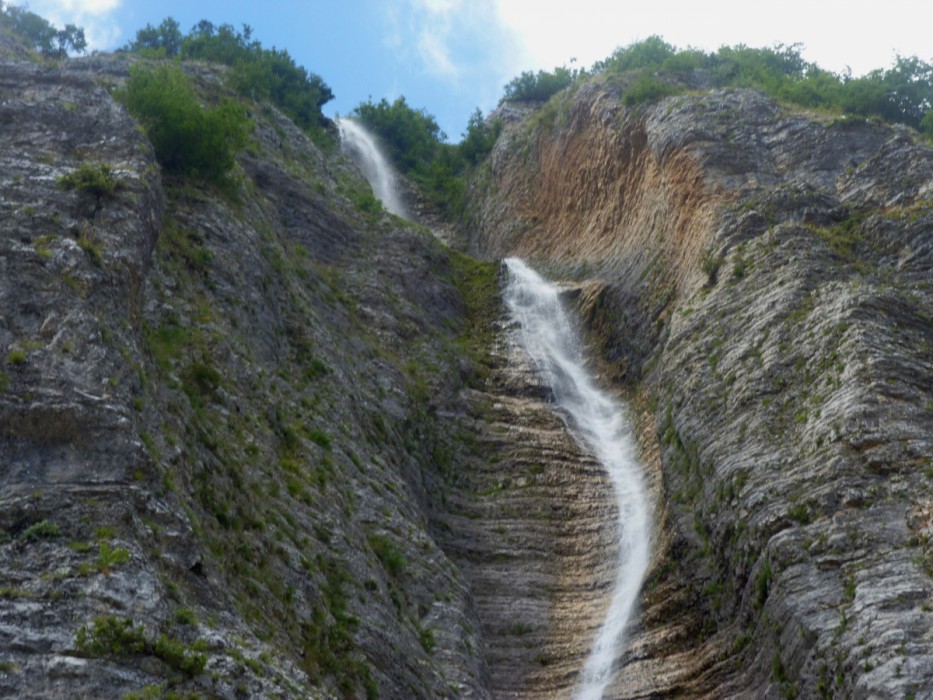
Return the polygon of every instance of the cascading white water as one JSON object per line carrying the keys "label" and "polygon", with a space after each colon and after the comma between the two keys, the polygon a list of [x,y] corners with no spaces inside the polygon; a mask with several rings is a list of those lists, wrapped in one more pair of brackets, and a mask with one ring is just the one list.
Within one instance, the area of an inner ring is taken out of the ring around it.
{"label": "cascading white water", "polygon": [[381,150],[374,136],[356,121],[341,118],[337,120],[342,146],[358,165],[369,182],[375,195],[382,203],[386,210],[403,218],[410,218],[400,195],[395,176],[395,171]]}
{"label": "cascading white water", "polygon": [[581,700],[600,700],[612,677],[614,662],[624,642],[624,629],[635,604],[650,555],[650,510],[647,492],[642,483],[633,435],[619,403],[599,388],[587,370],[575,331],[559,300],[559,291],[519,259],[511,258],[505,261],[510,274],[504,298],[512,315],[520,324],[524,346],[548,384],[575,437],[605,468],[612,484],[618,512],[617,535],[619,543],[619,558],[610,606],[583,669],[575,697]]}

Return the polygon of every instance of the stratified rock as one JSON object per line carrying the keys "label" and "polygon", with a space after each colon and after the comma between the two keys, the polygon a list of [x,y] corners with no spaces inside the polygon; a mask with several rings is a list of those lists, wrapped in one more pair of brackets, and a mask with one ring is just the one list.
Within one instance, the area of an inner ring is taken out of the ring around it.
{"label": "stratified rock", "polygon": [[933,585],[928,548],[933,448],[933,149],[908,129],[795,112],[751,90],[727,90],[667,98],[654,106],[625,110],[610,79],[596,78],[562,98],[554,125],[537,118],[507,124],[486,168],[472,185],[472,229],[461,232],[471,249],[491,257],[519,255],[588,282],[578,300],[610,375],[635,394],[643,408],[643,444],[648,464],[659,471],[658,542],[633,639],[623,657],[611,697],[674,695],[681,697],[920,697],[933,686]]}

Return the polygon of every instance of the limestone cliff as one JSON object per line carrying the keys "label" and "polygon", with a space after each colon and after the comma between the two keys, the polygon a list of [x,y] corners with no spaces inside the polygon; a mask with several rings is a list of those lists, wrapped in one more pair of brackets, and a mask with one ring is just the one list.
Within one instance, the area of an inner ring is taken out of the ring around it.
{"label": "limestone cliff", "polygon": [[[14,697],[569,697],[612,585],[613,505],[601,470],[568,435],[500,309],[498,267],[451,251],[424,229],[381,212],[358,171],[333,144],[316,144],[271,105],[248,103],[253,137],[225,187],[164,175],[141,128],[110,94],[128,76],[127,59],[107,55],[46,64],[0,36],[0,438],[0,695]],[[448,236],[489,260],[516,253],[562,279],[591,332],[594,365],[637,406],[643,452],[657,503],[656,556],[612,697],[921,697],[933,684],[932,430],[933,153],[908,130],[791,111],[751,91],[681,95],[635,111],[620,107],[619,86],[598,78],[557,96],[542,109],[510,107],[501,138],[472,181],[470,219]],[[225,94],[223,68],[184,64],[206,104]],[[111,188],[68,186],[79,172],[109,173]]]}
{"label": "limestone cliff", "polygon": [[[0,695],[7,697],[298,697],[430,697],[487,695],[479,626],[464,576],[436,544],[434,506],[440,506],[441,467],[477,459],[458,431],[459,392],[483,369],[468,332],[481,324],[478,299],[494,299],[495,266],[473,265],[442,247],[425,231],[365,205],[368,185],[335,147],[320,149],[272,107],[252,104],[253,138],[227,189],[163,177],[142,130],[109,93],[128,73],[120,58],[95,57],[54,66],[6,59],[0,66],[0,306],[0,456]],[[65,186],[70,172],[107,167],[115,185],[109,193]],[[191,73],[209,100],[220,84],[213,69],[195,66]],[[442,431],[437,414],[452,415]]]}
{"label": "limestone cliff", "polygon": [[933,505],[933,148],[906,129],[791,110],[751,90],[725,90],[670,97],[656,104],[627,110],[612,79],[596,78],[558,94],[542,108],[507,106],[499,115],[507,124],[491,156],[473,178],[471,216],[461,231],[462,244],[491,259],[520,254],[554,277],[581,281],[577,302],[592,333],[594,358],[640,408],[644,453],[658,488],[656,553],[632,639],[610,697],[926,697],[933,686],[933,573],[929,541]]}

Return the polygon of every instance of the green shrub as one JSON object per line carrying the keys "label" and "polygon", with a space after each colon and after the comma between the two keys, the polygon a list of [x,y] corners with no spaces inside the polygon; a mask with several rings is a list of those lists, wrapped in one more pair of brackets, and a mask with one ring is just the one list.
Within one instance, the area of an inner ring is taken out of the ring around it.
{"label": "green shrub", "polygon": [[42,520],[32,525],[24,531],[23,536],[25,540],[33,542],[42,539],[58,538],[61,534],[60,529],[58,525],[47,520]]}
{"label": "green shrub", "polygon": [[120,547],[113,547],[108,543],[102,541],[99,545],[99,552],[97,564],[97,570],[108,576],[112,571],[113,567],[126,562],[130,560],[130,554],[127,549]]}
{"label": "green shrub", "polygon": [[164,634],[153,640],[147,637],[143,626],[134,624],[132,620],[127,618],[121,619],[111,615],[95,617],[90,627],[82,626],[76,633],[75,643],[78,650],[91,657],[118,658],[149,655],[157,657],[170,667],[191,677],[201,674],[205,668],[207,656],[199,651],[203,647],[203,641],[189,647],[177,640],[168,638]]}
{"label": "green shrub", "polygon": [[306,433],[309,439],[316,444],[326,450],[330,450],[332,447],[332,439],[325,431],[318,429],[309,429]]}
{"label": "green shrub", "polygon": [[436,643],[434,632],[428,628],[421,628],[419,631],[419,637],[422,648],[427,652],[430,653],[434,650]]}
{"label": "green shrub", "polygon": [[322,106],[334,98],[332,91],[319,76],[296,64],[287,51],[263,48],[260,43],[252,38],[252,29],[244,24],[241,32],[228,24],[216,25],[206,20],[199,21],[187,35],[182,35],[177,21],[169,16],[157,28],[147,24],[124,49],[146,55],[158,55],[215,62],[230,66],[229,78],[231,86],[239,93],[254,100],[270,99],[300,127],[307,131],[319,142],[325,120],[321,112]]}
{"label": "green shrub", "polygon": [[392,542],[389,538],[383,535],[371,535],[368,542],[388,573],[394,576],[398,576],[403,573],[406,567],[406,562],[404,556]]}
{"label": "green shrub", "polygon": [[[624,74],[640,71],[641,75],[625,97],[626,104],[637,104],[656,100],[673,90],[679,84],[687,86],[691,74],[707,87],[745,87],[759,89],[777,98],[806,107],[827,108],[868,117],[875,116],[916,128],[933,137],[933,116],[929,116],[933,102],[933,65],[914,57],[897,56],[894,65],[886,70],[878,69],[855,79],[848,73],[834,74],[806,61],[801,54],[802,45],[796,44],[757,48],[744,45],[724,46],[712,54],[693,49],[679,50],[656,35],[647,39],[617,50],[609,57],[593,65],[593,72]],[[519,85],[533,85],[529,73]],[[511,91],[507,86],[506,99]]]}
{"label": "green shrub", "polygon": [[120,619],[110,615],[95,617],[91,627],[83,626],[79,629],[76,635],[76,645],[79,650],[93,657],[106,657],[119,658],[127,656],[143,654],[147,648],[148,643],[143,626],[134,624],[131,619]]}
{"label": "green shrub", "polygon": [[177,608],[174,612],[173,617],[175,622],[182,625],[189,625],[193,626],[198,624],[198,618],[194,611],[188,608]]}
{"label": "green shrub", "polygon": [[531,101],[542,102],[547,100],[553,95],[572,84],[580,76],[585,75],[585,72],[558,66],[553,72],[540,70],[536,73],[527,70],[514,78],[505,86],[503,100],[508,102],[523,101]]}
{"label": "green shrub", "polygon": [[58,185],[64,190],[76,189],[93,195],[99,199],[104,197],[111,196],[118,188],[118,183],[114,178],[110,166],[105,164],[98,164],[94,166],[84,165],[58,179]]}
{"label": "green shrub", "polygon": [[715,255],[712,251],[707,249],[703,253],[701,260],[701,269],[707,276],[707,286],[712,286],[716,284],[719,270],[724,261],[724,257]]}
{"label": "green shrub", "polygon": [[193,651],[181,642],[167,637],[163,633],[153,642],[149,643],[149,648],[152,654],[162,660],[172,668],[192,677],[196,676],[203,672],[207,659],[205,654]]}
{"label": "green shrub", "polygon": [[754,604],[757,609],[761,609],[769,596],[772,579],[772,570],[770,562],[766,562],[763,568],[757,573],[755,584],[755,593]]}
{"label": "green shrub", "polygon": [[69,51],[82,52],[86,49],[87,45],[83,29],[71,24],[66,25],[63,30],[58,30],[45,19],[23,7],[6,6],[0,1],[0,26],[7,26],[16,34],[26,39],[35,50],[52,57],[61,58],[66,57]]}
{"label": "green shrub", "polygon": [[227,99],[216,107],[207,109],[201,107],[193,87],[181,68],[176,65],[164,65],[153,69],[134,66],[131,70],[131,77],[116,96],[142,123],[153,146],[160,164],[169,172],[218,183],[224,181],[234,164],[236,155],[247,143],[251,125],[242,107]]}
{"label": "green shrub", "polygon": [[480,109],[476,108],[469,119],[467,128],[459,147],[460,153],[469,164],[476,165],[491,151],[502,129],[502,120],[496,120],[491,124],[487,124]]}
{"label": "green shrub", "polygon": [[637,78],[633,84],[627,89],[623,98],[623,103],[629,107],[658,101],[670,95],[680,92],[680,88],[651,73],[643,72]]}

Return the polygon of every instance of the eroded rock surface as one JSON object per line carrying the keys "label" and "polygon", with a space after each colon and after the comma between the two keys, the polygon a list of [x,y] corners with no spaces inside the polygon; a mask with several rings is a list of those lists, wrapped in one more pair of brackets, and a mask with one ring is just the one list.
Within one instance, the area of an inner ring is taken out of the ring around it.
{"label": "eroded rock surface", "polygon": [[794,112],[753,91],[730,90],[676,97],[631,112],[620,105],[618,87],[598,78],[556,98],[551,118],[511,116],[488,164],[473,180],[473,228],[463,230],[465,243],[481,255],[522,255],[553,275],[587,279],[579,304],[615,380],[633,392],[642,408],[644,453],[661,473],[656,557],[642,597],[642,611],[611,695],[701,697],[920,697],[933,686],[933,591],[927,539],[933,453],[933,149],[906,129]]}
{"label": "eroded rock surface", "polygon": [[[254,145],[241,159],[229,192],[163,178],[141,129],[109,93],[127,71],[117,58],[98,57],[55,67],[7,60],[0,67],[0,271],[0,665],[0,695],[12,697],[123,697],[129,692],[193,694],[212,697],[487,697],[483,645],[466,580],[431,535],[431,484],[439,480],[432,449],[460,464],[463,441],[435,428],[437,410],[455,413],[458,390],[474,370],[456,342],[465,330],[464,280],[446,251],[426,233],[387,215],[358,212],[344,194],[367,185],[335,149],[324,152],[276,111],[256,105]],[[61,186],[63,175],[102,165],[109,167],[117,188],[103,196]],[[196,81],[213,80],[203,66],[192,74]]]}

